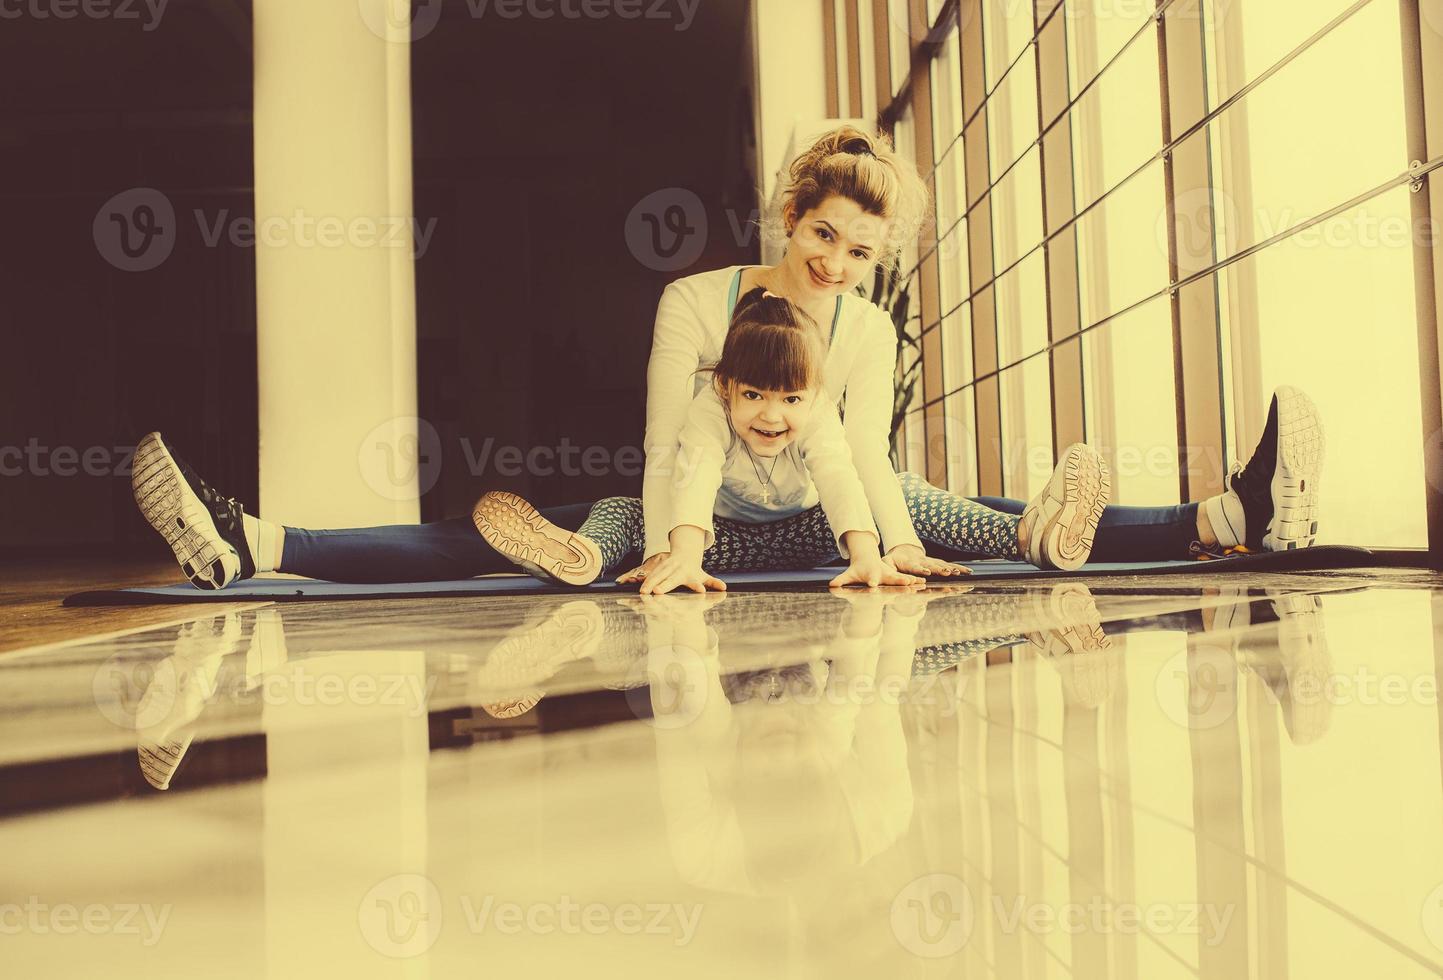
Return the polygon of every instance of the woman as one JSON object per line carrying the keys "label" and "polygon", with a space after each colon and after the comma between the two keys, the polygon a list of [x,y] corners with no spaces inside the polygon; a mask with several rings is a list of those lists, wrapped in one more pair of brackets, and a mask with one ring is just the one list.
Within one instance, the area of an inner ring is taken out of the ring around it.
{"label": "woman", "polygon": [[[961,500],[908,473],[898,479],[887,455],[896,340],[888,315],[853,292],[882,262],[891,261],[920,227],[928,198],[916,170],[893,152],[886,139],[845,125],[822,136],[792,164],[780,213],[771,222],[789,241],[784,257],[776,266],[730,268],[688,277],[668,286],[659,305],[649,368],[644,497],[646,540],[642,565],[618,580],[642,580],[666,558],[671,466],[682,418],[701,381],[694,372],[718,358],[736,296],[759,285],[791,301],[830,329],[828,353],[823,385],[843,402],[845,431],[891,566],[913,575],[957,574],[956,555],[928,556],[910,524],[927,509]],[[1220,549],[1282,550],[1311,545],[1316,535],[1316,481],[1322,458],[1321,424],[1307,396],[1287,387],[1275,393],[1265,434],[1247,467],[1229,476],[1227,492],[1200,503],[1157,508],[1105,507],[1094,532],[1077,502],[1078,487],[1056,477],[1033,502],[985,498],[975,501],[1015,521],[1015,539],[965,550],[967,554],[1023,556],[1037,565],[1072,566],[1086,543],[1094,561],[1167,560]],[[514,564],[484,541],[466,517],[429,524],[334,530],[300,530],[258,520],[206,484],[152,433],[137,448],[133,485],[142,513],[171,546],[188,578],[200,589],[221,588],[257,572],[277,571],[342,582],[446,580],[515,569]],[[590,504],[532,512],[524,544],[561,565],[577,556],[557,528],[578,528]],[[1065,531],[1073,561],[1047,547],[1070,502],[1074,512]]]}

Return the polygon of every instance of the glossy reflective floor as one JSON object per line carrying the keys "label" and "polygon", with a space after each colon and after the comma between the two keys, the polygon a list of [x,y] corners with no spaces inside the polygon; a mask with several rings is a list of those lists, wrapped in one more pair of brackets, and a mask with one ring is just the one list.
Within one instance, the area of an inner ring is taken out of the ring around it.
{"label": "glossy reflective floor", "polygon": [[872,593],[733,594],[723,597],[494,598],[176,608],[184,623],[0,654],[0,962],[5,976],[209,977],[750,976],[823,977],[1401,977],[1443,974],[1443,708],[1443,578],[1416,571],[1349,574],[1131,579]]}

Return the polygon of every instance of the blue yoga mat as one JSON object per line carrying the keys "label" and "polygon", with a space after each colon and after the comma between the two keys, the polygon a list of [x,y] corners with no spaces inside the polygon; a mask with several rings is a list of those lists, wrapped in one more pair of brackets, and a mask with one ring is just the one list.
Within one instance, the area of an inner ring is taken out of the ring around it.
{"label": "blue yoga mat", "polygon": [[[620,586],[608,580],[581,589],[552,585],[524,575],[500,575],[459,580],[403,583],[338,583],[318,580],[253,578],[221,591],[201,591],[186,583],[167,586],[91,591],[68,596],[64,606],[134,605],[202,602],[275,601],[528,595],[625,592],[637,590],[635,586]],[[933,581],[966,582],[1063,577],[1092,578],[1255,571],[1310,571],[1391,564],[1367,549],[1337,546],[1326,546],[1287,552],[1241,555],[1209,561],[1179,561],[1089,564],[1075,573],[1040,569],[1027,563],[991,560],[968,563],[972,576]],[[730,591],[809,591],[821,589],[843,569],[835,566],[805,570],[734,573],[723,576]]]}

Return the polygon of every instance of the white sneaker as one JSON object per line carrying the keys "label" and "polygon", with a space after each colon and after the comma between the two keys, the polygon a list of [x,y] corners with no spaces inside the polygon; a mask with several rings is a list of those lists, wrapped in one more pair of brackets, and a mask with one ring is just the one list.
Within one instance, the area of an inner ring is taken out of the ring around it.
{"label": "white sneaker", "polygon": [[536,508],[517,494],[492,490],[483,495],[473,508],[473,523],[486,541],[498,552],[540,579],[576,586],[586,586],[598,577],[602,569],[602,557],[596,545],[586,537],[553,524],[545,519]]}
{"label": "white sneaker", "polygon": [[1047,486],[1024,510],[1019,528],[1027,534],[1028,542],[1025,554],[1028,560],[1039,567],[1073,571],[1085,564],[1091,552],[1099,520],[1110,498],[1110,479],[1106,463],[1096,451],[1080,442],[1065,450]]}

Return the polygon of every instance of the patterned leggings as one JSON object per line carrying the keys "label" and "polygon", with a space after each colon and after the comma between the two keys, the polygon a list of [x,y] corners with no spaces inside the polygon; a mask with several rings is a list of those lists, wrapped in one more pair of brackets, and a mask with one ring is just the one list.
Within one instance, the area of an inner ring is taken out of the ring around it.
{"label": "patterned leggings", "polygon": [[[820,505],[798,514],[775,522],[756,524],[715,517],[715,541],[703,556],[703,567],[714,574],[742,571],[767,571],[814,568],[838,558],[835,537]],[[966,553],[1017,560],[1020,556],[1017,544],[1018,516],[1003,513],[929,485],[922,477],[910,472],[898,475],[916,533],[923,542]],[[610,497],[596,503],[578,532],[598,544],[604,563],[603,575],[619,571],[629,556],[638,555],[645,548],[642,503],[638,498]]]}

